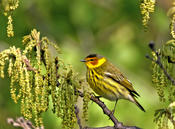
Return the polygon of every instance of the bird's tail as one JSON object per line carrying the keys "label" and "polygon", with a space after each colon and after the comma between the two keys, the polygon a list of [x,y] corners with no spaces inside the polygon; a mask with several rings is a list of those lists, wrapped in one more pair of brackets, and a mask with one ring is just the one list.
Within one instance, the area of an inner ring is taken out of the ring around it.
{"label": "bird's tail", "polygon": [[133,99],[129,99],[138,106],[141,110],[145,112],[145,110],[136,99],[132,96],[131,98]]}

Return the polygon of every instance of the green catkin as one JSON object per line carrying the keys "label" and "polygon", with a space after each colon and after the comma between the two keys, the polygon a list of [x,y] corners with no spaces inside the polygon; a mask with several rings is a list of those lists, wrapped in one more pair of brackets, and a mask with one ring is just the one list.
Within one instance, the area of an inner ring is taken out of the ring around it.
{"label": "green catkin", "polygon": [[51,83],[51,91],[53,106],[53,112],[55,113],[57,102],[56,104],[57,99],[57,95],[56,84],[56,67],[54,62],[52,62],[51,72],[50,79],[49,79]]}
{"label": "green catkin", "polygon": [[0,77],[3,78],[4,78],[4,70],[5,62],[3,58],[1,61],[0,59]]}
{"label": "green catkin", "polygon": [[30,76],[29,72],[27,70],[26,66],[24,67],[25,79],[26,93],[26,110],[27,118],[30,119],[32,118],[32,114],[31,109],[32,108],[33,96],[31,92],[32,88],[31,90]]}
{"label": "green catkin", "polygon": [[15,81],[14,76],[12,76],[11,79],[10,85],[10,89],[11,97],[15,103],[17,103],[16,90],[15,83],[14,85]]}
{"label": "green catkin", "polygon": [[74,74],[71,67],[70,68],[70,69],[67,76],[68,78],[67,83],[69,84],[68,87],[69,102],[70,104],[70,114],[69,119],[71,122],[70,123],[70,127],[71,129],[74,128],[76,122],[75,107],[75,103],[74,98],[75,98],[74,94],[75,88],[74,90],[74,86],[72,82],[73,82],[73,77],[72,79],[73,76],[72,75]]}
{"label": "green catkin", "polygon": [[[65,105],[67,100],[66,99],[65,92],[66,94],[66,85],[64,81],[63,84],[61,86],[61,103],[62,106],[61,107],[64,114],[65,113],[64,115],[63,113],[62,119],[62,128],[64,129],[66,126],[67,118],[66,114],[67,116],[67,110]],[[64,101],[62,101],[62,100],[66,100]]]}
{"label": "green catkin", "polygon": [[[57,116],[62,118],[63,114],[61,108],[62,110],[62,105],[60,104],[62,99],[61,100],[62,94],[62,85],[60,84],[59,85],[58,88],[59,86],[58,91],[58,95],[56,103],[57,107],[56,111],[58,112],[56,112]],[[62,81],[59,77],[59,81],[58,79],[59,83],[63,82]]]}
{"label": "green catkin", "polygon": [[7,36],[9,37],[13,37],[14,35],[13,26],[12,21],[13,21],[11,16],[12,15],[8,16],[8,20],[7,31]]}
{"label": "green catkin", "polygon": [[[155,87],[159,96],[160,100],[160,101],[164,101],[164,93],[162,87],[163,89],[162,84],[162,82],[158,81],[162,78],[162,72],[163,72],[155,62],[153,61],[152,64],[153,71],[152,78],[153,83],[155,83],[156,87]],[[153,57],[154,60],[157,60],[155,53],[152,53]],[[160,71],[161,73],[159,73]]]}
{"label": "green catkin", "polygon": [[174,24],[175,24],[175,15],[174,13],[171,20],[170,29],[170,33],[173,39],[175,39]]}
{"label": "green catkin", "polygon": [[[9,77],[11,77],[13,73],[13,59],[11,57],[9,60],[8,73]],[[0,69],[0,71],[1,71],[1,70]]]}
{"label": "green catkin", "polygon": [[49,89],[48,84],[48,79],[46,78],[49,78],[45,76],[43,82],[42,94],[41,99],[41,107],[43,112],[46,112],[48,110],[49,106],[49,91],[48,93]]}
{"label": "green catkin", "polygon": [[43,83],[42,77],[37,71],[35,74],[35,90],[34,88],[35,98],[34,108],[35,122],[37,127],[40,127],[43,123],[39,120],[41,120],[41,111],[42,113],[41,104],[41,100],[40,102],[41,94],[41,88],[43,87],[41,87]]}
{"label": "green catkin", "polygon": [[[38,72],[42,73],[41,72],[41,46],[40,48],[41,44],[39,42],[39,37],[40,33],[35,32],[37,37],[35,38],[37,39],[36,42],[36,55],[37,53],[36,57],[38,69]],[[34,34],[34,36],[35,36],[35,35]]]}
{"label": "green catkin", "polygon": [[54,43],[49,41],[46,37],[43,37],[42,40],[43,41],[47,43],[47,45],[49,45],[53,46],[56,50],[59,55],[61,52],[60,48]]}
{"label": "green catkin", "polygon": [[7,28],[6,29],[8,38],[9,37],[13,37],[14,35],[13,27],[12,20],[13,22],[12,16],[11,16],[13,11],[17,8],[19,4],[19,0],[1,0],[0,3],[1,7],[0,11],[3,12],[4,15],[8,17]]}
{"label": "green catkin", "polygon": [[[69,89],[68,85],[69,87],[68,82],[67,84],[65,80],[65,90],[64,88],[65,92],[64,91],[65,98],[64,96],[65,99],[64,111],[65,109],[64,113],[66,113],[65,116],[66,114],[65,118],[65,122],[64,125],[65,129],[67,127],[69,129],[70,128],[69,117],[70,113],[70,109],[69,96]],[[68,112],[65,112],[66,111]]]}
{"label": "green catkin", "polygon": [[87,88],[86,90],[84,86],[83,89],[83,94],[84,92],[83,102],[83,119],[84,117],[85,121],[88,121],[88,104],[90,100],[90,96],[87,90]]}
{"label": "green catkin", "polygon": [[33,48],[36,46],[36,42],[32,40],[33,41],[29,41],[29,42],[26,46],[24,52],[23,50],[23,55],[26,55],[30,53],[31,51],[32,53]]}
{"label": "green catkin", "polygon": [[21,106],[21,115],[22,113],[27,120],[28,118],[28,114],[26,109],[27,107],[27,103],[26,105],[27,100],[26,102],[28,96],[27,95],[27,88],[25,84],[24,72],[22,71],[20,74],[20,79],[21,79],[23,83],[20,84],[20,85],[22,92]]}
{"label": "green catkin", "polygon": [[154,11],[156,0],[141,0],[140,8],[142,16],[142,22],[143,26],[147,28],[149,20],[150,20],[150,13],[153,13]]}
{"label": "green catkin", "polygon": [[40,84],[41,90],[41,96],[40,99],[41,97],[40,102],[40,110],[43,112],[47,111],[49,104],[49,91],[48,80],[48,76],[46,73],[45,75],[41,75],[40,78],[40,80],[43,82]]}
{"label": "green catkin", "polygon": [[51,71],[49,70],[51,66],[50,57],[50,55],[47,43],[45,42],[43,42],[44,58],[44,61],[47,72]]}
{"label": "green catkin", "polygon": [[159,70],[160,72],[158,74],[157,79],[160,80],[160,81],[156,83],[157,87],[156,85],[157,92],[159,96],[160,101],[165,102],[165,98],[164,87],[164,81],[160,79],[163,79],[164,77],[163,78],[164,74],[163,72],[160,68]]}

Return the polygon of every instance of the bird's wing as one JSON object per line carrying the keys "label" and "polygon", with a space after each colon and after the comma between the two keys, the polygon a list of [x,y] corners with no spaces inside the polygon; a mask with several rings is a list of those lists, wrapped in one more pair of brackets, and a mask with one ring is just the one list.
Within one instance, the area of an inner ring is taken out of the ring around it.
{"label": "bird's wing", "polygon": [[118,70],[120,69],[118,69],[114,66],[111,64],[110,68],[111,66],[111,68],[104,72],[104,74],[105,76],[110,78],[114,81],[115,81],[123,86],[130,91],[130,93],[134,96],[140,96],[134,89],[131,82]]}

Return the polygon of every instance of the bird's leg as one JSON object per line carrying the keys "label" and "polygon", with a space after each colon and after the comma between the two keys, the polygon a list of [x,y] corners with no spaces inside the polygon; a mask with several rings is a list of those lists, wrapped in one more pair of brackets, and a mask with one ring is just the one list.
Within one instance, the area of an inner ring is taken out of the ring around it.
{"label": "bird's leg", "polygon": [[[96,96],[95,93],[91,92],[90,95],[93,96],[99,100],[99,98],[103,97],[101,96]],[[90,102],[93,103],[93,102],[94,101]]]}
{"label": "bird's leg", "polygon": [[113,115],[115,112],[115,111],[118,99],[116,99],[115,105],[113,110],[112,113]]}

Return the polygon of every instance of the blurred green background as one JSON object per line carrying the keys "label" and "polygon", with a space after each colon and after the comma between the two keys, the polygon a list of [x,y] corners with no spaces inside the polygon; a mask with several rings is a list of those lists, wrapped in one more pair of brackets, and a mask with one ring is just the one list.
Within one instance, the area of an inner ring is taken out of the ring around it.
{"label": "blurred green background", "polygon": [[[62,50],[61,56],[67,63],[72,64],[73,68],[84,77],[86,69],[84,64],[79,61],[90,53],[97,53],[106,57],[117,66],[121,69],[121,70],[131,81],[133,83],[136,90],[141,96],[138,100],[146,110],[146,113],[142,112],[139,108],[130,102],[123,100],[119,100],[115,114],[118,119],[126,125],[134,125],[146,129],[155,129],[156,127],[155,123],[153,123],[154,111],[159,108],[166,106],[159,102],[158,96],[151,83],[151,62],[145,58],[145,55],[150,52],[147,44],[152,40],[156,42],[158,47],[169,39],[169,18],[165,15],[170,2],[167,0],[165,5],[162,0],[159,1],[154,14],[153,14],[147,31],[145,31],[141,21],[142,20],[139,7],[139,1],[135,0],[54,0],[35,0],[25,1],[21,0],[18,8],[13,12],[13,22],[15,34],[14,38],[7,38],[6,34],[7,18],[0,13],[0,51],[4,50],[4,49],[14,45],[23,48],[21,41],[23,36],[29,34],[32,29],[35,28],[41,32],[42,36],[46,36],[51,40],[59,45]],[[0,129],[12,129],[14,128],[6,123],[6,119],[9,117],[15,118],[20,116],[20,106],[15,104],[10,97],[9,86],[9,78],[0,79]],[[99,107],[94,103],[89,102],[89,120],[85,125],[92,127],[99,127],[112,125],[112,123]],[[60,119],[59,121],[50,109],[49,111],[43,114],[44,120],[45,129],[57,129],[61,128]],[[104,99],[103,100],[110,109],[113,109],[114,103]]]}

